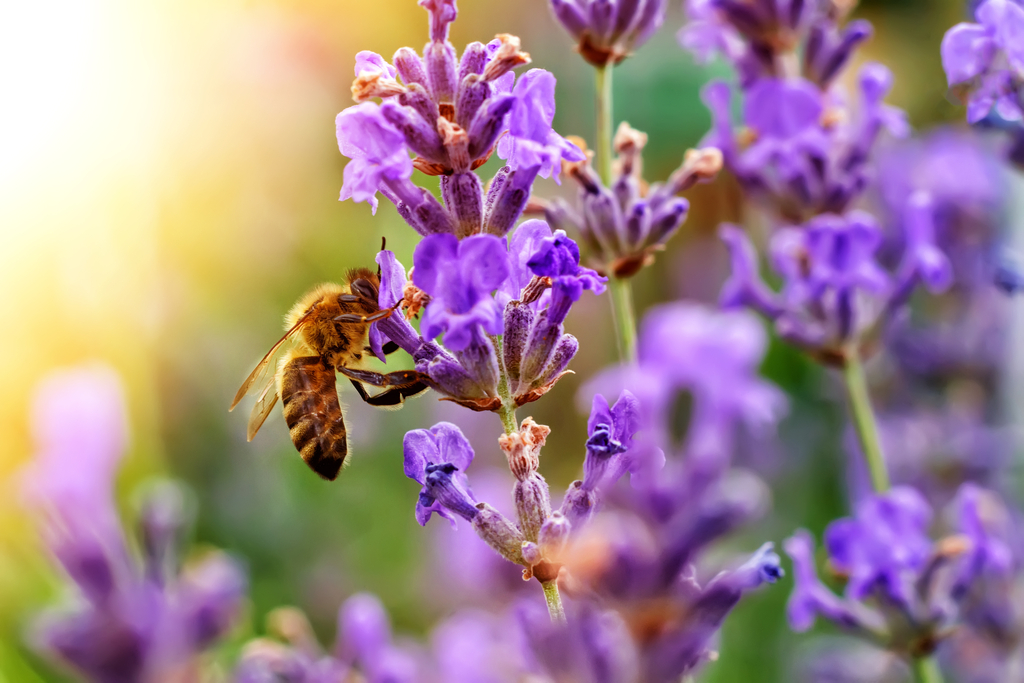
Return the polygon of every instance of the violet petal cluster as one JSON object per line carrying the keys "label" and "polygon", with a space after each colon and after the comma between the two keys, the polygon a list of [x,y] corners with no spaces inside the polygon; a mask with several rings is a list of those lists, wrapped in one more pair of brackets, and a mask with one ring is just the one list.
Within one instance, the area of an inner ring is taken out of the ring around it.
{"label": "violet petal cluster", "polygon": [[[360,103],[341,112],[336,120],[339,149],[351,160],[345,170],[341,199],[369,202],[375,212],[378,191],[394,204],[402,218],[421,235],[450,234],[461,238],[481,233],[505,236],[525,209],[535,177],[557,175],[562,160],[581,161],[583,152],[552,130],[555,78],[548,72],[534,68],[516,81],[514,69],[529,62],[529,55],[520,50],[517,37],[502,34],[489,44],[469,43],[460,58],[448,39],[449,25],[457,16],[455,2],[427,0],[420,3],[430,14],[430,40],[421,56],[408,47],[398,49],[391,65],[378,55],[364,51],[357,55],[352,95]],[[507,162],[486,188],[475,172],[496,150]],[[413,170],[440,177],[441,201],[411,181]]]}
{"label": "violet petal cluster", "polygon": [[[564,332],[563,322],[571,307],[587,289],[597,294],[604,291],[604,278],[579,264],[579,248],[563,233],[553,234],[544,222],[533,220],[520,224],[507,243],[493,235],[473,235],[461,241],[450,235],[435,235],[425,238],[415,249],[413,283],[407,282],[405,270],[390,251],[382,251],[376,259],[381,267],[380,308],[391,308],[404,301],[409,311],[423,309],[420,333],[415,330],[409,321],[397,314],[377,323],[378,329],[412,356],[428,384],[446,398],[477,411],[493,411],[502,408],[497,386],[503,373],[517,407],[536,400],[549,391],[566,370],[579,345],[575,337]],[[443,347],[433,340],[443,334]]]}
{"label": "violet petal cluster", "polygon": [[850,61],[856,48],[872,35],[870,22],[858,20],[843,25],[844,17],[839,3],[798,0],[757,0],[750,2],[731,0],[687,0],[684,5],[689,22],[676,34],[680,45],[702,63],[720,54],[734,66],[745,88],[760,78],[782,78],[798,75],[826,89],[841,73]]}
{"label": "violet petal cluster", "polygon": [[611,187],[605,187],[589,161],[566,164],[570,176],[580,187],[578,204],[573,206],[560,198],[544,204],[546,220],[556,228],[565,228],[571,225],[579,232],[594,265],[600,271],[616,277],[630,277],[653,261],[655,253],[663,249],[667,241],[680,227],[688,215],[690,202],[676,195],[700,182],[707,182],[715,178],[722,165],[722,156],[715,148],[688,151],[681,166],[663,183],[656,183],[648,187],[642,177],[642,151],[647,142],[647,135],[622,122],[613,141],[617,155],[615,176]]}
{"label": "violet petal cluster", "polygon": [[843,346],[864,336],[887,319],[888,313],[905,305],[918,283],[934,293],[944,291],[952,282],[951,265],[935,243],[932,200],[927,194],[920,193],[909,203],[910,223],[902,257],[895,273],[890,274],[878,263],[876,253],[882,241],[881,229],[871,214],[853,210],[844,215],[829,214],[819,215],[800,227],[781,228],[771,237],[770,248],[772,265],[783,281],[781,292],[775,293],[761,280],[756,249],[743,231],[737,226],[726,224],[719,230],[732,258],[732,274],[722,289],[721,302],[724,307],[750,307],[773,321],[780,336],[819,355],[822,360],[841,359]]}
{"label": "violet petal cluster", "polygon": [[820,213],[843,213],[865,190],[871,177],[869,163],[873,148],[883,128],[900,138],[909,132],[903,113],[882,101],[892,86],[892,74],[881,64],[868,63],[861,68],[858,80],[860,105],[856,110],[843,102],[842,98],[804,79],[760,78],[743,90],[743,130],[736,130],[732,121],[732,88],[723,82],[715,82],[704,88],[703,97],[713,116],[713,128],[702,143],[722,150],[725,165],[749,193],[764,200],[782,217],[800,223]]}
{"label": "violet petal cluster", "polygon": [[948,30],[942,41],[941,54],[949,85],[967,104],[967,119],[969,123],[978,123],[994,109],[1003,120],[1018,122],[1024,119],[1024,26],[1024,6],[1013,0],[987,0],[978,4],[975,10],[976,23],[960,23]]}
{"label": "violet petal cluster", "polygon": [[854,517],[837,520],[827,527],[824,540],[831,571],[847,581],[842,598],[822,584],[815,569],[812,536],[803,530],[785,541],[785,550],[793,560],[796,583],[788,605],[790,626],[801,631],[810,628],[819,616],[851,632],[884,644],[887,648],[917,656],[927,655],[959,624],[964,596],[989,580],[1005,577],[1012,571],[1014,562],[1005,536],[1006,530],[993,524],[993,510],[1003,510],[995,495],[972,484],[963,484],[954,503],[954,534],[933,542],[928,533],[932,520],[932,509],[917,490],[902,485],[859,502]]}
{"label": "violet petal cluster", "polygon": [[355,678],[371,683],[418,683],[424,680],[425,668],[415,649],[393,641],[388,615],[377,597],[367,594],[356,594],[349,598],[339,609],[337,639],[331,650],[325,650],[317,641],[314,631],[303,613],[294,608],[280,608],[270,613],[267,617],[269,636],[250,641],[243,650],[234,671],[232,680],[236,683],[265,683],[276,681],[325,683]]}
{"label": "violet petal cluster", "polygon": [[140,518],[141,563],[129,550],[113,499],[113,480],[126,444],[126,421],[123,394],[117,374],[103,366],[88,366],[55,372],[40,385],[33,402],[33,432],[40,450],[24,475],[26,502],[39,516],[42,537],[61,566],[77,598],[75,604],[45,612],[32,628],[35,647],[56,658],[87,679],[101,683],[166,679],[195,664],[200,655],[228,633],[240,616],[246,593],[246,577],[237,562],[217,551],[182,566],[181,544],[188,517],[183,492],[171,483],[153,487],[144,498]]}
{"label": "violet petal cluster", "polygon": [[599,67],[619,63],[646,42],[660,27],[664,20],[665,12],[668,4],[667,0],[549,0],[549,5],[556,19],[577,43],[577,51],[588,62]]}

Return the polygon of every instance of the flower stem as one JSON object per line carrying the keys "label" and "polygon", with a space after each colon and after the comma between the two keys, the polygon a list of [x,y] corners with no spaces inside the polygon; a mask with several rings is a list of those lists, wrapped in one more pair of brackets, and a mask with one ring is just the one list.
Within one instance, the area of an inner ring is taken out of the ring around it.
{"label": "flower stem", "polygon": [[558,624],[562,624],[566,623],[566,618],[559,592],[556,578],[541,584],[542,585],[549,614],[552,622]]}
{"label": "flower stem", "polygon": [[606,187],[610,187],[612,178],[612,150],[613,128],[612,101],[612,65],[595,67],[596,79],[596,134],[597,140],[596,149],[597,171],[602,182]]}
{"label": "flower stem", "polygon": [[[596,78],[596,167],[604,187],[610,187],[612,183],[612,148],[614,123],[613,112],[612,77],[613,64],[595,68]],[[633,307],[631,282],[611,275],[609,283],[614,323],[617,334],[617,343],[620,359],[624,362],[636,362],[636,325]]]}
{"label": "flower stem", "polygon": [[940,669],[934,657],[930,656],[923,656],[911,658],[911,666],[913,673],[915,683],[943,683],[943,677]]}
{"label": "flower stem", "polygon": [[890,485],[879,437],[875,416],[870,400],[864,369],[856,349],[851,349],[846,355],[844,367],[844,378],[848,393],[856,431],[870,474],[874,490],[878,493],[887,491]]}
{"label": "flower stem", "polygon": [[616,328],[617,344],[620,360],[625,363],[635,363],[637,359],[637,338],[635,314],[633,307],[631,280],[612,276],[609,280],[609,289],[613,312],[613,322]]}
{"label": "flower stem", "polygon": [[518,429],[518,423],[516,417],[516,408],[514,399],[511,395],[510,385],[503,360],[503,340],[502,335],[491,336],[497,355],[500,373],[498,381],[497,390],[501,403],[498,413],[501,420],[506,434],[514,434]]}

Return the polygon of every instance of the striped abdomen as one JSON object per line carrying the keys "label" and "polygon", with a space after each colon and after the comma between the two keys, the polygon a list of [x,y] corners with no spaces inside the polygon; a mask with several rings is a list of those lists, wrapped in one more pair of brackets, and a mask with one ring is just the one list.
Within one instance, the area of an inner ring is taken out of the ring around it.
{"label": "striped abdomen", "polygon": [[293,443],[309,467],[324,479],[335,480],[347,456],[346,430],[337,392],[335,371],[325,360],[318,356],[290,358],[280,370],[280,395],[283,405],[283,410]]}

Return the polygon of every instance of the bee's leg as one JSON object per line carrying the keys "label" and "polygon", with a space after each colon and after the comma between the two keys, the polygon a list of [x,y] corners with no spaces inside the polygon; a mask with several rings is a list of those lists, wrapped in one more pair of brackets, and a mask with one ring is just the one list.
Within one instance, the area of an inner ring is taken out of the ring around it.
{"label": "bee's leg", "polygon": [[[396,371],[387,374],[347,368],[338,368],[339,372],[350,379],[363,401],[371,405],[384,407],[401,405],[405,398],[417,395],[429,388],[425,382],[422,374],[415,371]],[[386,389],[380,393],[372,396],[368,394],[363,386],[364,383]]]}
{"label": "bee's leg", "polygon": [[379,310],[369,315],[351,314],[344,314],[334,317],[333,320],[343,323],[372,323],[390,317],[396,308],[388,308]]}

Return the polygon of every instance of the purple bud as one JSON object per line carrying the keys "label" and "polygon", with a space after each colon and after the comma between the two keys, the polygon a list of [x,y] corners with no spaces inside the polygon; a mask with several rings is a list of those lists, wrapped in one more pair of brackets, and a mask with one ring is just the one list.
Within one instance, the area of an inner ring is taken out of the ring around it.
{"label": "purple bud", "polygon": [[528,305],[513,300],[507,304],[504,313],[503,355],[505,370],[509,380],[511,391],[515,394],[520,383],[521,371],[521,362],[530,332],[534,317],[533,309]]}
{"label": "purple bud", "polygon": [[583,482],[577,480],[570,485],[565,495],[560,511],[575,530],[580,530],[593,516],[597,502],[597,497],[594,491],[583,488]]}
{"label": "purple bud", "polygon": [[401,47],[395,54],[392,61],[399,75],[406,86],[417,84],[425,88],[429,87],[426,72],[423,62],[418,54],[412,49],[408,47]]}
{"label": "purple bud", "polygon": [[479,107],[468,129],[469,139],[469,156],[475,160],[487,155],[505,129],[505,118],[515,103],[516,99],[512,94],[499,94],[490,98]]}
{"label": "purple bud", "polygon": [[525,537],[531,541],[537,541],[539,532],[542,525],[551,513],[551,509],[549,488],[543,477],[534,471],[524,480],[517,480],[513,489],[518,525]]}
{"label": "purple bud", "polygon": [[428,360],[417,361],[416,366],[417,371],[427,374],[436,385],[437,389],[447,395],[455,398],[471,400],[475,399],[486,398],[488,394],[467,372],[454,358],[446,354],[434,356]]}
{"label": "purple bud", "polygon": [[651,244],[664,244],[685,220],[689,210],[689,202],[685,199],[679,198],[668,202],[665,206],[660,207],[658,211],[651,219],[650,235],[647,241]]}
{"label": "purple bud", "polygon": [[570,362],[575,355],[579,348],[579,341],[571,334],[564,334],[556,346],[548,365],[543,372],[533,383],[534,387],[551,385],[566,370]]}
{"label": "purple bud", "polygon": [[457,226],[456,236],[460,239],[481,232],[482,220],[483,189],[479,177],[474,173],[456,173],[449,176],[441,176],[440,185],[442,196],[449,211],[454,218]]}
{"label": "purple bud", "polygon": [[[523,212],[529,199],[532,186],[540,167],[520,167],[510,172],[496,191],[485,215],[484,223],[486,232],[492,235],[503,236],[507,235],[511,230]],[[492,198],[489,192],[488,199]]]}
{"label": "purple bud", "polygon": [[392,101],[385,101],[380,108],[382,114],[395,128],[401,132],[409,149],[421,157],[429,161],[440,164],[448,163],[448,155],[434,122],[425,120],[416,109],[398,104]]}
{"label": "purple bud", "polygon": [[572,528],[570,521],[559,511],[554,511],[542,525],[538,535],[538,542],[545,557],[555,561],[560,557],[569,538]]}
{"label": "purple bud", "polygon": [[466,77],[470,75],[482,75],[486,64],[488,60],[487,47],[482,42],[475,41],[468,44],[463,52],[459,67],[458,80],[460,84],[460,88],[464,87]]}
{"label": "purple bud", "polygon": [[540,376],[550,363],[556,346],[563,336],[563,325],[559,322],[553,322],[549,320],[549,310],[545,309],[537,318],[533,325],[523,352],[520,368],[520,381],[524,384],[530,384]]}
{"label": "purple bud", "polygon": [[732,270],[729,278],[723,286],[719,303],[726,308],[748,306],[771,319],[775,319],[784,312],[775,295],[762,280],[759,274],[757,251],[741,228],[731,224],[723,224],[719,230],[719,234],[729,251],[732,264]]}
{"label": "purple bud", "polygon": [[181,616],[193,648],[200,650],[209,647],[229,632],[241,614],[246,601],[247,583],[245,573],[239,563],[222,553],[215,553],[206,556],[199,564],[187,568],[179,580],[178,586]]}
{"label": "purple bud", "polygon": [[473,527],[478,536],[505,558],[516,564],[525,564],[522,548],[525,538],[515,525],[494,508],[485,503],[481,503],[476,506],[479,513],[473,520]]}
{"label": "purple bud", "polygon": [[[484,102],[490,98],[492,93],[491,86],[479,74],[471,74],[462,81],[457,96],[455,104],[455,121],[463,128],[469,130]],[[482,147],[485,142],[481,142],[478,146]],[[485,147],[483,154],[490,148]]]}
{"label": "purple bud", "polygon": [[185,493],[181,486],[166,480],[155,485],[146,493],[139,516],[140,538],[148,576],[161,585],[175,570],[178,557],[178,547],[182,539],[182,534],[189,521],[189,513]]}
{"label": "purple bud", "polygon": [[531,566],[537,565],[544,560],[544,555],[539,545],[528,541],[523,543],[522,548],[522,553],[525,563]]}
{"label": "purple bud", "polygon": [[452,351],[461,365],[480,387],[484,389],[488,396],[496,396],[499,374],[498,361],[494,344],[476,328],[471,334],[471,341],[465,348]]}
{"label": "purple bud", "polygon": [[438,103],[452,102],[457,88],[457,61],[454,47],[450,43],[434,41],[427,44],[424,50],[424,62],[431,93]]}
{"label": "purple bud", "polygon": [[588,20],[584,11],[582,11],[574,0],[550,0],[550,4],[555,17],[570,34],[574,38],[579,40],[588,28]]}

